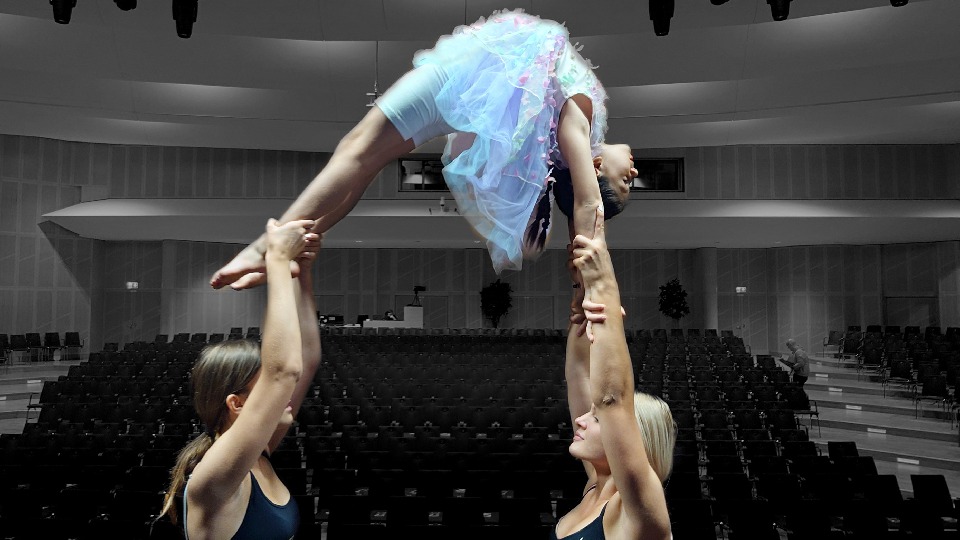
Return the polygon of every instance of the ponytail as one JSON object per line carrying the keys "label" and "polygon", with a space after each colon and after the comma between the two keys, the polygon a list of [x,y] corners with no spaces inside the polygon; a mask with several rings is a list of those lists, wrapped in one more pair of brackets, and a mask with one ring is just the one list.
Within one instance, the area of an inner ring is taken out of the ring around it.
{"label": "ponytail", "polygon": [[175,465],[171,471],[169,487],[165,495],[162,509],[156,520],[160,519],[165,515],[169,515],[170,521],[176,525],[178,520],[176,504],[176,497],[183,494],[187,478],[213,444],[214,437],[209,431],[205,431],[187,444],[179,453]]}
{"label": "ponytail", "polygon": [[205,431],[187,444],[180,452],[170,475],[170,485],[165,495],[161,512],[157,520],[168,514],[172,523],[177,524],[176,497],[182,496],[188,477],[212,445],[218,432],[222,433],[229,426],[225,425],[226,408],[225,401],[228,396],[247,386],[254,378],[260,369],[259,344],[250,340],[230,340],[207,346],[202,352],[191,372],[191,385],[194,398],[194,408]]}

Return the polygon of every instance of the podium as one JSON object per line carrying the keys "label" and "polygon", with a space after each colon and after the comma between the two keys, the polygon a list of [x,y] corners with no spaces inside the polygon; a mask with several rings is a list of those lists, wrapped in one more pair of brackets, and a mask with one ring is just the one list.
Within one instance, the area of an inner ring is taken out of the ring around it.
{"label": "podium", "polygon": [[363,328],[423,328],[423,306],[405,306],[402,320],[390,321],[392,320],[374,320],[368,319],[363,322]]}

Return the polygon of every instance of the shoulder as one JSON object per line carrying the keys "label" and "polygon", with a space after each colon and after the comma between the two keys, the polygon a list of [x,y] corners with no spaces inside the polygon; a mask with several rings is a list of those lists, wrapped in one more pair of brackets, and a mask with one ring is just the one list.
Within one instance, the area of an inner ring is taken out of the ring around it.
{"label": "shoulder", "polygon": [[650,513],[634,518],[625,511],[623,501],[618,492],[614,494],[606,505],[604,512],[603,526],[606,538],[613,540],[624,538],[638,538],[662,540],[668,540],[672,538],[670,521],[667,515],[660,516],[655,513]]}

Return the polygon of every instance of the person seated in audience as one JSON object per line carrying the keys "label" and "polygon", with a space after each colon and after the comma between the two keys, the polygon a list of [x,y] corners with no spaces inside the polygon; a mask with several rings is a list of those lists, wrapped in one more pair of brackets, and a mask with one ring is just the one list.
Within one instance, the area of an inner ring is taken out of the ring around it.
{"label": "person seated in audience", "polygon": [[790,338],[785,343],[791,353],[787,359],[779,358],[779,360],[790,368],[793,382],[798,383],[802,388],[808,379],[810,372],[809,364],[810,360],[805,350],[798,345],[794,339]]}
{"label": "person seated in audience", "polygon": [[396,321],[398,320],[396,316],[393,311],[394,310],[386,310],[385,314],[384,315],[384,320],[391,321]]}
{"label": "person seated in audience", "polygon": [[[534,258],[544,249],[550,229],[558,221],[552,217],[552,199],[581,232],[592,226],[595,207],[602,206],[608,220],[622,210],[629,199],[630,187],[637,174],[629,145],[605,143],[607,94],[589,61],[582,57],[564,25],[518,11],[501,11],[440,38],[432,49],[417,51],[413,61],[414,68],[392,85],[353,129],[340,142],[328,162],[280,219],[318,219],[318,232],[325,232],[349,213],[382,168],[435,137],[446,136],[442,174],[457,203],[458,211],[486,242],[495,271],[521,269],[523,257]],[[263,237],[249,245],[210,278],[211,287],[242,289],[259,285],[263,279]]]}
{"label": "person seated in audience", "polygon": [[587,478],[580,503],[557,521],[552,538],[624,539],[671,539],[671,528],[663,486],[671,471],[676,429],[669,406],[657,397],[634,391],[634,376],[625,338],[618,286],[604,238],[602,215],[598,212],[594,239],[578,234],[573,241],[571,263],[575,281],[584,287],[575,289],[574,306],[568,337],[565,370],[570,411],[575,433],[568,452],[583,462]]}
{"label": "person seated in audience", "polygon": [[[250,340],[225,341],[205,348],[193,369],[191,380],[196,411],[204,426],[204,432],[182,449],[171,473],[171,480],[161,512],[177,523],[176,497],[183,494],[182,522],[185,535],[191,540],[231,538],[236,539],[290,539],[299,527],[299,514],[296,502],[271,465],[270,456],[284,437],[302,403],[320,361],[320,344],[310,267],[319,247],[319,235],[309,232],[315,222],[307,220],[289,222],[281,226],[271,219],[266,226],[266,263],[269,275],[261,346]],[[295,280],[290,274],[290,261],[296,261],[301,271]]]}

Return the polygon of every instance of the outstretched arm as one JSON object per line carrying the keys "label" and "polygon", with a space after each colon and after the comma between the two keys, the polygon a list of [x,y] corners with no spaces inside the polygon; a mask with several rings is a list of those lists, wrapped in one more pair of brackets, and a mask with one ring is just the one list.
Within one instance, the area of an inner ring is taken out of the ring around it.
{"label": "outstretched arm", "polygon": [[610,470],[622,499],[624,512],[627,517],[627,526],[635,527],[635,535],[644,538],[670,538],[670,523],[662,485],[647,457],[639,425],[634,412],[634,383],[632,366],[624,334],[619,291],[603,234],[602,221],[598,221],[598,232],[593,240],[579,235],[574,242],[575,261],[592,300],[606,305],[606,321],[593,327],[595,338],[590,347],[590,397],[601,426],[601,435]]}
{"label": "outstretched arm", "polygon": [[[590,360],[589,362],[590,344],[589,339],[582,330],[586,316],[582,307],[584,295],[578,272],[572,261],[572,244],[568,249],[568,269],[574,286],[572,296],[570,321],[567,338],[565,362],[565,379],[567,387],[567,398],[573,431],[576,432],[576,419],[591,409],[589,378]],[[595,484],[596,472],[594,468],[589,462],[584,460],[583,463],[588,479],[587,485]]]}
{"label": "outstretched arm", "polygon": [[592,156],[590,140],[592,105],[588,97],[578,93],[565,102],[561,110],[557,133],[559,150],[568,165],[571,177],[574,197],[573,222],[571,233],[571,240],[577,233],[592,239],[597,207],[601,207],[602,201],[597,176],[597,164]]}
{"label": "outstretched arm", "polygon": [[[312,268],[318,252],[312,250],[303,252],[297,260],[300,266],[300,273],[295,283],[295,293],[297,297],[297,307],[301,338],[301,345],[303,364],[302,374],[293,392],[290,402],[294,417],[296,417],[311,386],[321,360],[321,346],[313,287],[313,273]],[[278,429],[268,445],[271,452],[277,448],[288,431],[284,429]],[[319,249],[319,244],[315,247]]]}
{"label": "outstretched arm", "polygon": [[297,320],[297,304],[294,282],[289,275],[289,264],[311,243],[316,241],[315,235],[308,235],[307,231],[314,225],[312,221],[294,221],[277,227],[275,219],[267,224],[267,240],[266,265],[270,277],[267,286],[267,302],[261,351],[261,366],[257,381],[244,402],[239,396],[244,389],[237,389],[230,405],[239,413],[232,427],[218,437],[192,474],[189,494],[192,504],[202,513],[218,511],[237,491],[241,482],[252,468],[272,437],[302,372],[301,332]]}

